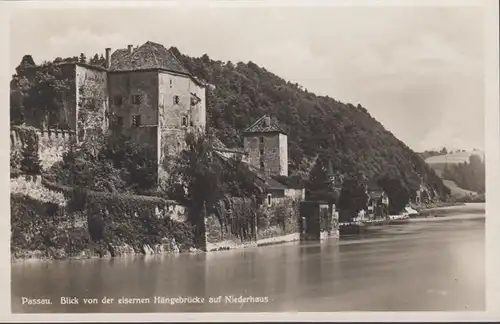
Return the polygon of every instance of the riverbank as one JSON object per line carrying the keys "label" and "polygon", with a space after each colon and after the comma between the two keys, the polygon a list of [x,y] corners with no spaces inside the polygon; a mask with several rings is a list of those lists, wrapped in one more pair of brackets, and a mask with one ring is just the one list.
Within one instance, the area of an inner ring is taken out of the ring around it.
{"label": "riverbank", "polygon": [[467,213],[468,214],[485,214],[485,203],[460,203],[446,206],[441,206],[424,209],[419,213],[419,217],[438,217],[451,216],[451,215]]}

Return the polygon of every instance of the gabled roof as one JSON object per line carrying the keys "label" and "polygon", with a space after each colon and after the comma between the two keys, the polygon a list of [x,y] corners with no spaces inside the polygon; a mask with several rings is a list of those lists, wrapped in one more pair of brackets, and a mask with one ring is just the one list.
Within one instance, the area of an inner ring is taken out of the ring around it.
{"label": "gabled roof", "polygon": [[223,152],[235,153],[242,154],[246,154],[246,153],[243,149],[237,148],[230,148],[225,145],[217,136],[211,134],[210,139],[211,143],[211,147],[216,151]]}
{"label": "gabled roof", "polygon": [[111,65],[108,70],[111,71],[131,71],[136,70],[159,69],[190,75],[179,60],[172,52],[160,44],[149,41],[129,53],[128,49],[117,49],[111,56]]}
{"label": "gabled roof", "polygon": [[[247,166],[252,173],[256,176],[257,180],[256,186],[261,190],[284,190],[289,188],[280,182],[279,182],[259,169],[247,163],[246,164]],[[221,160],[229,163],[231,159],[216,150],[215,151],[215,155],[221,159]]]}
{"label": "gabled roof", "polygon": [[255,174],[260,181],[260,185],[265,189],[278,190],[283,190],[288,189],[288,187],[282,183],[277,181],[269,175],[259,169],[255,167],[250,164],[247,164],[248,168]]}
{"label": "gabled roof", "polygon": [[286,133],[277,123],[277,122],[267,115],[265,115],[260,118],[253,124],[249,127],[243,131],[243,134],[262,133],[281,133],[286,135]]}

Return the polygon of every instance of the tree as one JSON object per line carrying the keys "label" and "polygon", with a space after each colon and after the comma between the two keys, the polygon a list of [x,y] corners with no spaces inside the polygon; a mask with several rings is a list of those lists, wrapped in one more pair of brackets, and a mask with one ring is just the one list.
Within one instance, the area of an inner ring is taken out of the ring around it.
{"label": "tree", "polygon": [[89,63],[92,65],[99,65],[100,61],[99,63],[99,55],[97,53],[92,57],[94,58],[91,58]]}
{"label": "tree", "polygon": [[203,136],[196,137],[192,134],[187,134],[186,139],[187,149],[183,151],[177,160],[176,165],[169,176],[167,189],[170,197],[174,197],[188,204],[189,207],[188,220],[193,227],[198,246],[202,245],[201,239],[204,235],[204,221],[207,215],[215,211],[216,202],[224,196],[221,191],[222,183],[221,177],[222,171],[219,165],[214,162],[214,153],[210,145],[208,138]]}
{"label": "tree", "polygon": [[366,187],[363,180],[356,176],[349,176],[344,180],[340,194],[338,205],[340,212],[340,221],[346,221],[355,217],[356,217],[358,212],[362,210],[366,210],[368,206],[368,196],[366,191]]}
{"label": "tree", "polygon": [[30,132],[27,132],[25,140],[26,142],[24,149],[22,152],[21,168],[21,172],[27,175],[31,176],[40,174],[41,170],[40,160],[38,154],[38,138],[35,132],[34,131]]}
{"label": "tree", "polygon": [[48,126],[60,128],[66,128],[66,120],[60,120],[60,111],[64,108],[61,98],[61,93],[69,89],[69,85],[68,81],[64,79],[58,66],[49,62],[36,66],[30,55],[26,55],[16,69],[16,73],[11,82],[11,105],[10,109],[11,113],[11,123],[16,124],[20,124],[25,123],[40,128]]}
{"label": "tree", "polygon": [[156,173],[156,157],[150,144],[139,144],[124,136],[117,136],[109,132],[100,142],[87,141],[71,145],[70,150],[63,155],[63,160],[50,168],[45,177],[49,180],[64,185],[82,187],[96,191],[142,194],[154,190],[157,182]]}
{"label": "tree", "polygon": [[81,53],[79,57],[79,63],[83,63],[83,64],[87,63],[87,59],[84,53]]}
{"label": "tree", "polygon": [[397,214],[405,208],[409,202],[410,198],[410,193],[408,189],[402,181],[398,178],[392,177],[387,174],[381,177],[380,177],[377,183],[387,194],[389,198],[389,214]]}

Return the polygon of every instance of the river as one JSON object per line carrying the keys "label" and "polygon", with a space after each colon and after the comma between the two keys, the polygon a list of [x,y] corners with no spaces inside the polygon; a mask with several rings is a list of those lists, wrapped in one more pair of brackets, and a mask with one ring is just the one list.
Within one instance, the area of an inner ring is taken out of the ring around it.
{"label": "river", "polygon": [[[461,206],[445,217],[412,220],[411,223],[384,227],[363,236],[312,244],[293,244],[208,253],[70,261],[30,262],[11,264],[12,312],[18,313],[155,312],[288,312],[303,311],[312,312],[353,311],[485,311],[485,231],[484,204]],[[51,305],[22,305],[22,298],[50,298]],[[192,297],[189,303],[157,303],[162,298]],[[121,297],[143,298],[140,304],[119,304]],[[253,297],[253,301],[227,303],[226,297]],[[78,297],[79,304],[61,304],[60,297]],[[83,298],[98,298],[98,304],[84,304]],[[217,303],[219,296],[223,296],[221,302]]]}

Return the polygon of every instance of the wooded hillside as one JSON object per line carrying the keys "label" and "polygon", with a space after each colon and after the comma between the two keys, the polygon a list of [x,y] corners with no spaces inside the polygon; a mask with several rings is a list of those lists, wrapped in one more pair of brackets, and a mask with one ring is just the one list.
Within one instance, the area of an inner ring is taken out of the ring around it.
{"label": "wooded hillside", "polygon": [[175,48],[170,48],[184,64],[189,71],[198,78],[210,84],[207,90],[207,108],[208,124],[226,145],[241,145],[241,131],[264,114],[269,114],[278,120],[283,128],[288,132],[288,140],[290,167],[291,172],[307,174],[319,160],[323,165],[327,159],[331,160],[334,169],[344,174],[355,174],[362,172],[369,180],[384,177],[399,178],[410,191],[418,189],[421,178],[442,196],[450,193],[442,181],[423,159],[387,130],[360,105],[345,104],[327,96],[318,96],[299,85],[287,81],[252,62],[234,64],[230,62],[215,61],[204,55],[200,58],[193,58],[182,54]]}

